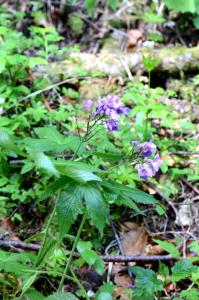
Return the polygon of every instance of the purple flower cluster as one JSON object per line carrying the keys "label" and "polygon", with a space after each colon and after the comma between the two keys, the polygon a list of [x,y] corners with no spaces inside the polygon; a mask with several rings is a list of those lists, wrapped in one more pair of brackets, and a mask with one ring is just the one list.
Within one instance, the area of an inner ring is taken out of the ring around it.
{"label": "purple flower cluster", "polygon": [[145,179],[145,180],[149,177],[153,177],[158,171],[163,161],[160,158],[159,154],[155,154],[157,155],[153,158],[155,159],[149,159],[143,162],[145,163],[141,164],[138,164],[136,167],[136,168],[138,172],[139,177]]}
{"label": "purple flower cluster", "polygon": [[105,117],[109,117],[110,119],[104,121],[109,131],[115,131],[119,130],[117,123],[118,122],[120,118],[119,115],[123,115],[126,117],[128,117],[128,113],[130,109],[122,104],[120,98],[117,96],[113,95],[109,95],[105,98],[103,98],[99,100],[96,108],[96,112],[94,114],[95,117],[99,117],[100,116]]}
{"label": "purple flower cluster", "polygon": [[[136,142],[135,141],[131,142],[139,153],[139,157],[143,160],[143,162],[136,165],[136,168],[138,172],[139,177],[145,179],[145,180],[149,177],[153,177],[158,171],[163,161],[161,160],[159,155],[157,152],[157,146],[153,143],[153,139],[151,138],[149,142],[144,142],[140,144],[139,144]],[[147,159],[154,153],[156,153],[155,157],[152,159]]]}

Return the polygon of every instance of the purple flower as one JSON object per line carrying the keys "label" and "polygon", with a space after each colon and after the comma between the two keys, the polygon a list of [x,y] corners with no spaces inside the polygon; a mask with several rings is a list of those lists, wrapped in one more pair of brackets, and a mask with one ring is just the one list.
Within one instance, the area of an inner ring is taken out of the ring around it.
{"label": "purple flower", "polygon": [[163,162],[160,158],[158,153],[153,160],[147,160],[142,164],[138,164],[136,167],[138,174],[140,178],[147,179],[149,177],[153,177],[158,171],[160,167]]}
{"label": "purple flower", "polygon": [[137,148],[140,152],[140,155],[144,157],[148,157],[151,156],[152,153],[157,151],[157,146],[153,143],[151,141],[149,142],[144,142],[137,146]]}
{"label": "purple flower", "polygon": [[90,112],[92,110],[93,102],[91,99],[87,99],[89,100],[85,100],[83,103],[83,105],[86,111]]}
{"label": "purple flower", "polygon": [[105,121],[107,128],[110,132],[114,131],[118,131],[119,129],[116,122],[115,121],[111,119],[112,120],[107,120]]}
{"label": "purple flower", "polygon": [[95,116],[98,116],[103,115],[109,117],[110,117],[114,120],[118,120],[119,118],[119,114],[122,114],[127,117],[130,109],[126,107],[123,106],[119,97],[114,95],[109,95],[105,98],[103,98],[98,101],[98,104],[96,108]]}

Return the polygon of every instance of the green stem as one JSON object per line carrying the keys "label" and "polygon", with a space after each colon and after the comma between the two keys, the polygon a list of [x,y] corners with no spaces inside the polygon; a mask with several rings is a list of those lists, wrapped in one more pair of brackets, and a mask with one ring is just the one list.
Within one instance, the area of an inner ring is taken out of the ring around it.
{"label": "green stem", "polygon": [[40,258],[40,254],[43,250],[43,249],[45,246],[49,232],[50,226],[56,211],[57,203],[60,196],[60,192],[62,191],[59,191],[58,194],[53,210],[48,221],[46,228],[44,237],[41,248],[40,249],[38,253],[37,258],[35,262],[35,266],[37,266],[38,260],[39,256]]}
{"label": "green stem", "polygon": [[72,273],[72,277],[74,281],[75,283],[76,281],[76,283],[79,287],[82,293],[85,297],[87,300],[91,300],[90,299],[88,296],[86,291],[84,287],[79,280],[76,275],[74,271],[72,270],[74,269],[70,269],[71,275]]}
{"label": "green stem", "polygon": [[75,240],[73,244],[72,251],[71,249],[70,255],[67,261],[67,264],[66,265],[63,273],[62,276],[58,289],[58,291],[61,291],[64,283],[65,274],[66,276],[68,271],[70,267],[70,266],[73,256],[74,253],[78,242],[84,225],[86,220],[86,213],[84,213],[81,223],[76,236]]}

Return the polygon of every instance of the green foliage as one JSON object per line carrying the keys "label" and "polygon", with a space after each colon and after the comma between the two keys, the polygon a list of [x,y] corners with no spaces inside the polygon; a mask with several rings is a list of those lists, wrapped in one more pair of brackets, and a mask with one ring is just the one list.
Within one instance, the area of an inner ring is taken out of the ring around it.
{"label": "green foliage", "polygon": [[199,1],[197,0],[187,0],[182,2],[181,0],[174,0],[176,1],[168,0],[163,0],[163,1],[168,7],[168,8],[185,13],[186,12],[194,13],[198,12],[199,6]]}
{"label": "green foliage", "polygon": [[174,257],[179,257],[180,255],[179,250],[172,244],[171,244],[168,242],[155,239],[154,240],[155,242],[160,245],[162,249],[163,249],[169,253]]}
{"label": "green foliage", "polygon": [[191,274],[196,272],[198,269],[198,267],[193,265],[193,263],[188,259],[184,259],[184,260],[176,262],[174,266],[171,270],[172,270],[172,280],[175,282],[181,281],[180,280],[191,276]]}
{"label": "green foliage", "polygon": [[145,269],[141,267],[135,266],[133,267],[129,267],[130,270],[136,277],[135,287],[133,291],[133,295],[137,298],[135,299],[152,299],[150,300],[154,299],[154,294],[157,292],[162,290],[163,288],[163,283],[161,280],[157,279],[155,272],[149,269]]}
{"label": "green foliage", "polygon": [[49,296],[44,298],[44,299],[49,300],[77,300],[77,299],[72,293],[62,292],[59,292],[55,293]]}

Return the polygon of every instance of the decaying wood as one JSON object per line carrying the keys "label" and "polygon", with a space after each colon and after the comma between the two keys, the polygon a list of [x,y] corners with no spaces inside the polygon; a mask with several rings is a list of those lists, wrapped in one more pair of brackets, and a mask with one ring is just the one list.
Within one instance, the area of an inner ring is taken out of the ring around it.
{"label": "decaying wood", "polygon": [[174,47],[167,47],[156,49],[150,49],[142,48],[136,52],[128,53],[113,50],[112,52],[103,50],[98,55],[83,52],[71,53],[66,60],[49,64],[43,71],[48,73],[51,76],[62,75],[66,78],[77,75],[76,71],[79,65],[87,72],[98,71],[103,73],[109,77],[119,77],[128,75],[126,68],[127,66],[132,74],[142,73],[144,70],[142,62],[142,54],[149,55],[158,59],[159,63],[156,70],[171,73],[179,73],[187,71],[199,70],[199,46],[190,48],[188,48],[181,46],[176,46]]}

